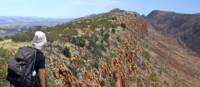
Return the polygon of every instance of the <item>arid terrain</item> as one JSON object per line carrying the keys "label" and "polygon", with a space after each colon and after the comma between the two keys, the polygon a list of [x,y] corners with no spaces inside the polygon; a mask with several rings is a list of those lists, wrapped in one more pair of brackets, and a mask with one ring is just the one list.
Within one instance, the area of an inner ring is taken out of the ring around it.
{"label": "arid terrain", "polygon": [[[168,32],[166,32],[168,28],[158,27],[157,22],[150,21],[158,18],[151,13],[152,18],[144,17],[137,13],[118,9],[114,9],[109,12],[76,19],[68,23],[47,28],[41,30],[47,34],[48,39],[48,43],[43,50],[46,57],[46,71],[49,87],[200,87],[200,58],[195,50],[188,45],[185,46],[186,42],[184,40],[180,40],[178,36],[172,35]],[[2,38],[0,42],[0,87],[8,87],[9,85],[5,79],[7,66],[8,61],[15,57],[14,55],[18,48],[24,46],[31,46],[31,40],[33,32],[25,33],[19,34],[5,38]],[[162,20],[159,23],[165,24],[166,20]],[[183,33],[179,29],[177,24],[177,32]],[[199,36],[194,37],[199,39]],[[160,28],[166,29],[164,31]],[[188,35],[187,38],[191,38]]]}

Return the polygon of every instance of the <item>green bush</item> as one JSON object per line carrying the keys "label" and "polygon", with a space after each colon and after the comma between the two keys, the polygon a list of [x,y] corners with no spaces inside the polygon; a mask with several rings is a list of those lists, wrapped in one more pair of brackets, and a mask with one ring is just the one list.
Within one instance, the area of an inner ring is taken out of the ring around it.
{"label": "green bush", "polygon": [[99,66],[98,62],[96,62],[92,64],[92,68],[93,67],[97,69],[99,68]]}
{"label": "green bush", "polygon": [[151,57],[149,52],[147,51],[143,51],[142,53],[142,57],[146,58],[148,61],[150,58]]}
{"label": "green bush", "polygon": [[51,43],[52,43],[57,40],[58,40],[58,36],[57,38],[56,36],[51,34],[47,34],[47,41]]}
{"label": "green bush", "polygon": [[66,41],[70,41],[74,36],[78,35],[78,33],[76,29],[64,29],[66,30],[62,30],[59,32],[64,34],[63,35],[66,40]]}
{"label": "green bush", "polygon": [[158,81],[158,79],[156,73],[151,73],[150,77],[149,77],[151,81],[155,81],[154,82]]}
{"label": "green bush", "polygon": [[112,33],[115,33],[116,32],[114,27],[113,29],[112,27]]}
{"label": "green bush", "polygon": [[6,78],[6,72],[7,72],[5,68],[4,69],[0,69],[0,77],[5,78]]}
{"label": "green bush", "polygon": [[125,29],[126,28],[126,24],[125,23],[121,23],[121,27]]}
{"label": "green bush", "polygon": [[138,87],[143,87],[142,81],[141,78],[137,78],[136,82],[137,86]]}
{"label": "green bush", "polygon": [[5,58],[5,59],[9,58],[10,54],[8,50],[3,48],[0,48],[0,57]]}
{"label": "green bush", "polygon": [[82,37],[73,37],[71,41],[72,43],[78,46],[83,47],[85,46],[85,39]]}
{"label": "green bush", "polygon": [[8,37],[11,38],[13,41],[18,42],[27,42],[32,40],[32,35],[30,34],[24,33],[20,33],[13,36]]}
{"label": "green bush", "polygon": [[117,20],[117,17],[113,17],[110,19],[114,20]]}
{"label": "green bush", "polygon": [[89,42],[89,46],[88,44],[87,49],[91,51],[93,54],[95,50],[96,49],[92,49],[97,47],[96,41],[98,41],[98,37],[94,34],[91,35],[93,36],[87,37],[87,38]]}
{"label": "green bush", "polygon": [[107,33],[103,36],[103,40],[107,42],[108,42],[110,36],[109,33]]}
{"label": "green bush", "polygon": [[129,76],[128,75],[128,80],[131,81],[133,81],[133,77]]}
{"label": "green bush", "polygon": [[3,41],[4,39],[5,38],[1,38],[0,36],[0,41]]}
{"label": "green bush", "polygon": [[62,50],[62,53],[67,57],[71,57],[71,55],[70,48],[66,47]]}
{"label": "green bush", "polygon": [[110,86],[111,87],[116,87],[116,82],[113,78],[112,80],[109,80]]}
{"label": "green bush", "polygon": [[[2,48],[0,48],[0,67],[1,69],[5,68],[5,64],[6,65],[8,61],[11,56],[10,52],[6,49]],[[4,71],[0,70],[0,77],[2,77],[2,72]],[[4,68],[1,68],[2,67]]]}
{"label": "green bush", "polygon": [[58,41],[56,40],[63,42],[68,42],[75,36],[77,36],[78,32],[77,33],[77,28],[76,30],[74,25],[74,28],[71,23],[64,25],[58,25],[54,27],[50,27],[43,31],[47,33],[48,38],[52,41]]}
{"label": "green bush", "polygon": [[0,49],[0,87],[9,87],[9,85],[7,81],[6,80],[7,71],[6,66],[8,61],[10,57],[10,53],[7,49],[1,48]]}
{"label": "green bush", "polygon": [[153,74],[152,72],[149,78],[151,82],[151,85],[154,87],[159,87],[159,79],[156,73],[153,72]]}
{"label": "green bush", "polygon": [[100,86],[105,86],[105,81],[101,80],[100,82]]}

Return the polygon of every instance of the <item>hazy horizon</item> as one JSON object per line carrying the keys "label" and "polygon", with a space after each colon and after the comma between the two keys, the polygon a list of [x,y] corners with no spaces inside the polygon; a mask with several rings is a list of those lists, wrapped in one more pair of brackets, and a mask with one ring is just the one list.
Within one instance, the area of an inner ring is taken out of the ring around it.
{"label": "hazy horizon", "polygon": [[119,9],[137,12],[141,14],[147,15],[148,14],[153,10],[158,10],[171,11],[181,13],[187,13],[191,14],[200,13],[200,7],[199,5],[200,1],[196,1],[194,0],[186,1],[178,0],[171,2],[173,1],[159,0],[155,1],[135,0],[108,0],[100,0],[102,1],[94,0],[72,0],[74,1],[66,0],[1,0],[0,7],[0,16],[4,16],[25,17],[32,17],[53,18],[76,18],[86,16],[92,14],[96,14],[100,13],[107,12],[115,8],[119,8]]}

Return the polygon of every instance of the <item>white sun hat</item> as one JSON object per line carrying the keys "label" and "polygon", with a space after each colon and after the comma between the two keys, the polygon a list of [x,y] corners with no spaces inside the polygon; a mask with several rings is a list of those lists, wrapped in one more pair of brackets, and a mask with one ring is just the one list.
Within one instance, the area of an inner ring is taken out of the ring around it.
{"label": "white sun hat", "polygon": [[47,43],[47,41],[45,33],[41,31],[36,31],[32,41],[32,44],[33,48],[36,48],[41,50],[43,46]]}

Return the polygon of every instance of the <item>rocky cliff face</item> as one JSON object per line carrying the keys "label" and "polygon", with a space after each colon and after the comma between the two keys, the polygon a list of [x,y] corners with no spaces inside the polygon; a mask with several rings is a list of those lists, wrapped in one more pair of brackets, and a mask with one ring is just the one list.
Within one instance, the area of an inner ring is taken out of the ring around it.
{"label": "rocky cliff face", "polygon": [[200,15],[198,14],[183,14],[172,12],[158,11],[158,10],[150,13],[146,18],[155,28],[165,34],[171,35],[175,37],[183,45],[185,45],[190,48],[198,54],[200,52],[200,48],[196,45],[200,44],[200,28],[199,30],[200,24]]}

